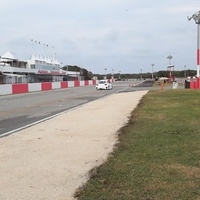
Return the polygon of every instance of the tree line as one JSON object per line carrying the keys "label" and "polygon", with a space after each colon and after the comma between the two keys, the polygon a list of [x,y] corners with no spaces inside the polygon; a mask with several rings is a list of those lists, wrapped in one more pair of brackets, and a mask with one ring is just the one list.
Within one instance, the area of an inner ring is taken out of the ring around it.
{"label": "tree line", "polygon": [[92,72],[87,70],[87,69],[79,67],[75,65],[67,65],[62,68],[62,69],[66,71],[80,72],[78,73],[80,73],[80,77],[81,75],[84,79],[85,80],[90,80],[94,77],[93,76]]}
{"label": "tree line", "polygon": [[[84,80],[90,80],[94,77],[97,77],[100,81],[100,79],[104,79],[105,75],[105,74],[94,74],[90,71],[87,70],[87,69],[79,67],[75,65],[67,65],[62,68],[62,69],[66,71],[69,71],[80,72],[80,76],[84,77]],[[125,74],[114,73],[113,76],[116,79],[138,79],[143,78],[145,79],[152,78],[152,73],[148,72],[149,73],[123,73]],[[196,74],[196,70],[192,70],[188,69],[189,70],[173,71],[172,70],[172,74],[176,77],[178,78],[187,77],[194,77]],[[160,70],[162,71],[154,72],[153,75],[154,78],[159,77],[168,77],[169,75],[169,71],[165,70]],[[110,73],[111,74],[106,74],[107,80],[112,78],[112,74]]]}

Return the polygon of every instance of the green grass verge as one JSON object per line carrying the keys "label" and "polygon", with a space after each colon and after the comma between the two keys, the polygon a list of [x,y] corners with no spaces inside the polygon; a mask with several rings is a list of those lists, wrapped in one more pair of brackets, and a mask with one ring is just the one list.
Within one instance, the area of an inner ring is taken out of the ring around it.
{"label": "green grass verge", "polygon": [[151,91],[143,97],[138,107],[132,113],[128,125],[120,130],[119,138],[119,142],[114,151],[109,157],[107,161],[98,168],[94,169],[90,179],[82,190],[76,191],[76,196],[80,200],[135,200],[176,200],[200,199],[200,90],[185,90],[165,90]]}

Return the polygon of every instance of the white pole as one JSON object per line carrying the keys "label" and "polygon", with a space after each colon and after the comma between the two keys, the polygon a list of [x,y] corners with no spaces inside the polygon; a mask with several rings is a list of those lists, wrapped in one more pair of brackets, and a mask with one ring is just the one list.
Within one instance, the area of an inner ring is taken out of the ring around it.
{"label": "white pole", "polygon": [[199,78],[200,63],[200,24],[198,24],[197,27],[197,77]]}
{"label": "white pole", "polygon": [[152,64],[152,81],[154,77],[153,72],[154,74],[154,64]]}

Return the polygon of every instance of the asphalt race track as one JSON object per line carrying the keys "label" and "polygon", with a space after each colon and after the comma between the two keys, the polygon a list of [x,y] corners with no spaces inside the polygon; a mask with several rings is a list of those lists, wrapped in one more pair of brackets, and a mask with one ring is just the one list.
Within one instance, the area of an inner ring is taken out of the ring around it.
{"label": "asphalt race track", "polygon": [[[0,137],[11,134],[17,131],[22,129],[53,117],[61,113],[65,112],[69,112],[74,109],[87,103],[114,93],[126,92],[130,92],[142,90],[158,90],[161,88],[159,86],[155,87],[152,87],[154,80],[136,80],[132,81],[117,81],[113,83],[113,90],[96,90],[94,86],[79,87],[63,89],[41,92],[36,92],[24,94],[0,96]],[[172,87],[167,88],[172,90]]]}

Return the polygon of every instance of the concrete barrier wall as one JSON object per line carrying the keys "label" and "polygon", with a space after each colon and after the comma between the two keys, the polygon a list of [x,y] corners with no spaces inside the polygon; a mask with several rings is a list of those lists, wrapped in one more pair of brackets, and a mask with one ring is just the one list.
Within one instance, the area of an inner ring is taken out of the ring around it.
{"label": "concrete barrier wall", "polygon": [[80,85],[80,81],[74,81],[74,87],[79,87]]}
{"label": "concrete barrier wall", "polygon": [[87,86],[85,83],[85,81],[80,81],[80,86]]}
{"label": "concrete barrier wall", "polygon": [[12,84],[12,94],[27,93],[29,92],[28,88],[28,84]]}
{"label": "concrete barrier wall", "polygon": [[69,81],[68,83],[68,87],[74,87],[74,81]]}
{"label": "concrete barrier wall", "polygon": [[[30,83],[32,84],[28,84],[29,92],[40,91],[42,90],[41,85],[41,83]],[[0,85],[0,87],[1,87],[1,86]]]}
{"label": "concrete barrier wall", "polygon": [[61,88],[68,88],[68,82],[61,82]]}
{"label": "concrete barrier wall", "polygon": [[56,89],[60,89],[61,87],[61,82],[53,82],[52,84],[52,88],[53,90]]}
{"label": "concrete barrier wall", "polygon": [[4,85],[0,85],[0,95],[12,94],[12,85],[8,84]]}
{"label": "concrete barrier wall", "polygon": [[37,83],[19,84],[12,84],[0,85],[0,95],[4,95],[15,94],[25,93],[37,91],[45,91],[59,89],[71,87],[76,87],[83,86],[94,85],[96,84],[96,80],[91,80],[87,81],[87,80],[85,81],[77,81],[59,82],[49,82]]}

